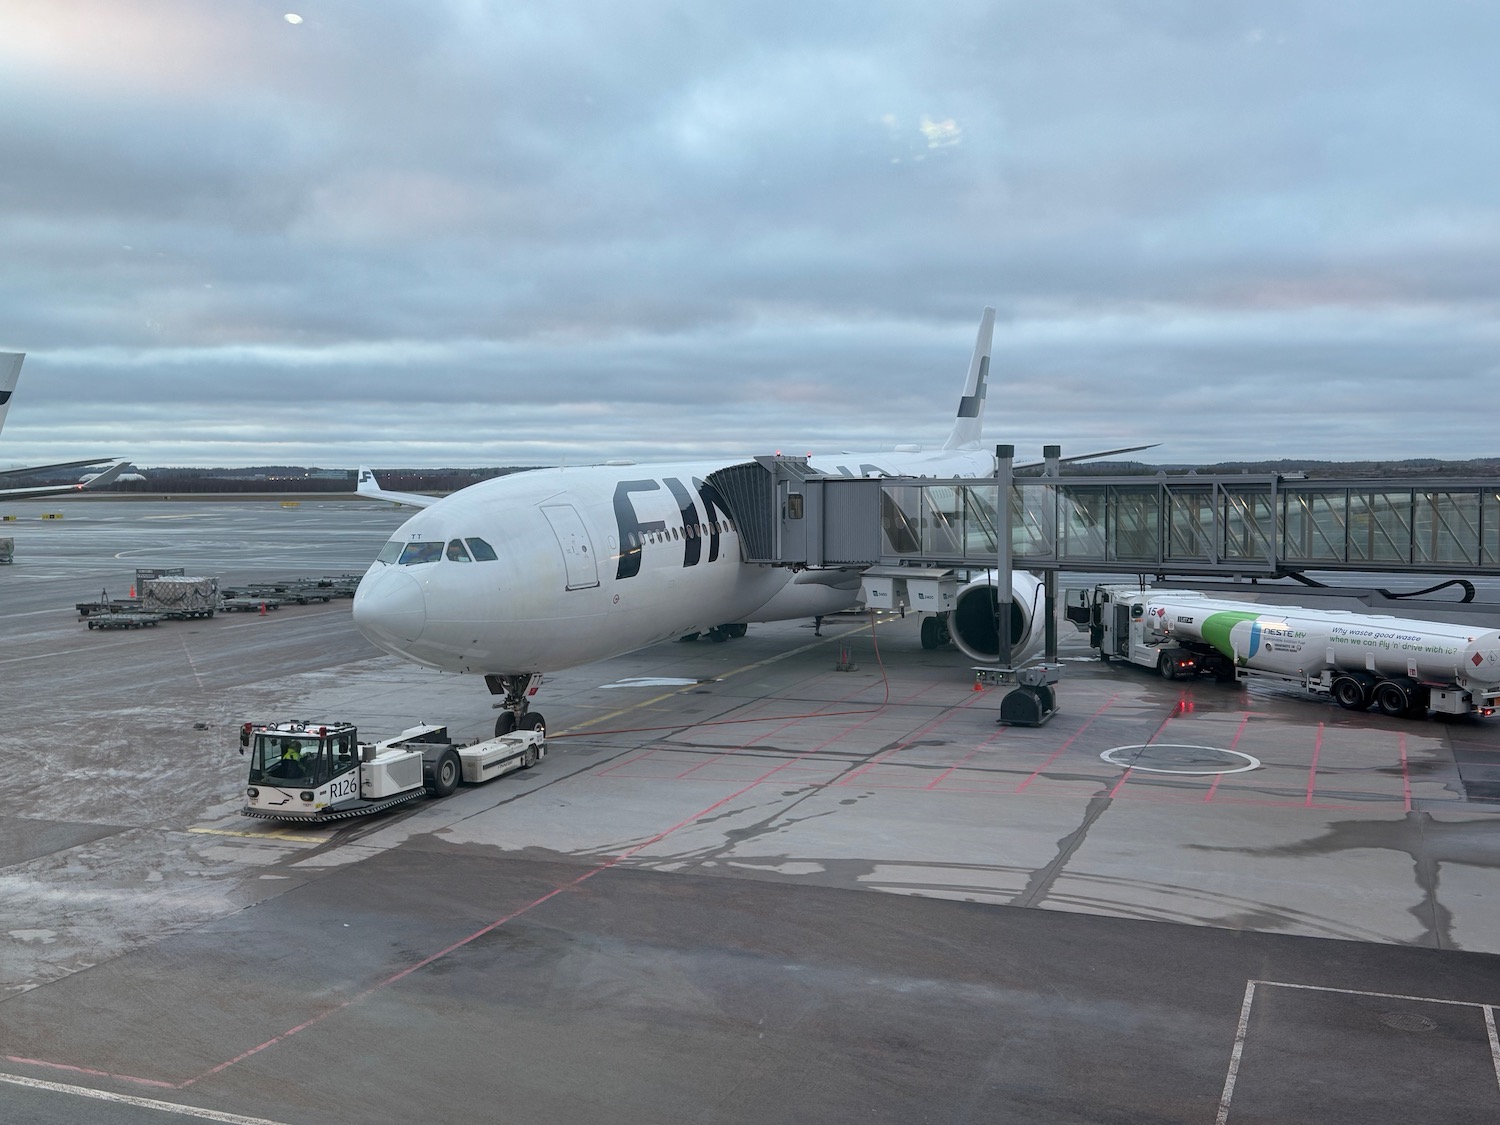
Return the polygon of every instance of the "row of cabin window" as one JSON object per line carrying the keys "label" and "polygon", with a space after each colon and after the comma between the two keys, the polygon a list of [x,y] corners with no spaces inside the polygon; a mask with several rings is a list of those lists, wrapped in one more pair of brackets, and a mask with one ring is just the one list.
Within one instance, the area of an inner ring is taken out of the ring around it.
{"label": "row of cabin window", "polygon": [[688,538],[698,538],[712,531],[727,535],[733,531],[732,524],[728,519],[721,521],[714,521],[709,523],[688,525],[680,528],[676,527],[658,532],[646,533],[639,538],[632,532],[627,537],[630,549],[634,549],[647,543],[661,543],[670,540],[675,541]]}
{"label": "row of cabin window", "polygon": [[[454,539],[445,544],[441,541],[390,541],[378,555],[378,561],[403,565],[414,565],[439,561],[444,558],[454,562],[495,561],[498,557],[491,545],[482,538],[471,537],[466,540]],[[693,524],[648,534],[639,538],[634,532],[628,536],[630,548],[634,549],[645,542],[662,543],[670,539],[676,541],[687,538],[698,538],[712,531],[723,534],[733,533],[732,522],[727,519],[704,524]]]}
{"label": "row of cabin window", "polygon": [[391,541],[383,548],[377,560],[389,564],[410,565],[435,562],[445,559],[456,562],[487,561],[496,561],[498,556],[491,545],[482,538],[472,537],[466,540],[454,539],[445,544],[441,541],[415,541],[409,542]]}

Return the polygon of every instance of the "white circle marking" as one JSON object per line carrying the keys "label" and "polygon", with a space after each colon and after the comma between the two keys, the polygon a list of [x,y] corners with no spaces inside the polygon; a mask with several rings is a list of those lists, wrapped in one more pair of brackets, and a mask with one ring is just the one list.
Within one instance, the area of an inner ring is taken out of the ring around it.
{"label": "white circle marking", "polygon": [[[1235,750],[1188,744],[1137,744],[1114,747],[1100,754],[1101,759],[1115,766],[1143,771],[1183,775],[1213,775],[1246,772],[1260,767],[1262,763],[1251,755]],[[1217,754],[1225,754],[1244,759],[1246,764],[1230,768],[1201,770],[1171,769],[1136,764],[1117,760],[1112,755],[1123,752],[1166,748],[1205,751]]]}

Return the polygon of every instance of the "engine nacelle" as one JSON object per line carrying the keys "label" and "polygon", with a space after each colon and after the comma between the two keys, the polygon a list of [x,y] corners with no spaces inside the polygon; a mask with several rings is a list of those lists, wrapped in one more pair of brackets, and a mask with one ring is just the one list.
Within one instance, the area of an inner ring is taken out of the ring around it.
{"label": "engine nacelle", "polygon": [[[992,663],[998,659],[1000,635],[997,621],[998,593],[995,571],[989,571],[958,590],[948,622],[949,631],[956,647],[971,659]],[[1044,608],[1041,579],[1028,572],[1013,570],[1010,617],[1011,659],[1014,667],[1039,651],[1044,641]]]}

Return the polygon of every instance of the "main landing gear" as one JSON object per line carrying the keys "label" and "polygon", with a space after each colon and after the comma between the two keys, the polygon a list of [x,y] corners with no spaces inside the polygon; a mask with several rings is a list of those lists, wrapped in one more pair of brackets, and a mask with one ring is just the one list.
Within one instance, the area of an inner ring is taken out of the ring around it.
{"label": "main landing gear", "polygon": [[952,638],[948,625],[948,614],[944,613],[925,617],[921,621],[920,633],[921,645],[924,650],[931,650],[936,649],[951,642]]}
{"label": "main landing gear", "polygon": [[545,733],[545,721],[541,713],[529,711],[529,700],[540,687],[542,680],[541,673],[514,675],[485,675],[485,682],[492,695],[504,695],[503,709],[497,717],[494,731],[495,737],[501,737],[516,730],[534,729]]}
{"label": "main landing gear", "polygon": [[701,637],[714,642],[721,642],[731,639],[737,639],[745,636],[749,626],[744,623],[730,623],[716,626],[702,633],[689,633],[678,638],[679,641],[688,642],[697,640]]}

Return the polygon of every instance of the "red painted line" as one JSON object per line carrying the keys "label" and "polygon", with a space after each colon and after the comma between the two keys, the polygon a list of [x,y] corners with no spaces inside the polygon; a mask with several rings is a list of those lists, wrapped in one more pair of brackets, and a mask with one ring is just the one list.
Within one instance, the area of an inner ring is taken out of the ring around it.
{"label": "red painted line", "polygon": [[908,748],[917,740],[952,718],[955,712],[964,710],[973,705],[979,693],[970,693],[964,701],[951,708],[945,710],[927,724],[919,728],[897,745],[873,758],[860,767],[851,772],[834,784],[838,786],[845,786],[852,783],[858,777],[874,768],[901,751]]}
{"label": "red painted line", "polygon": [[[820,717],[820,711],[815,711],[808,714],[788,717],[782,716],[785,720],[778,726],[734,747],[725,749],[675,775],[674,780],[683,780],[690,774],[738,753],[760,741],[787,728],[795,723]],[[864,691],[867,685],[861,685],[838,699],[826,701],[820,705],[822,709],[834,708],[844,705],[854,696]],[[769,717],[766,721],[775,721]]]}
{"label": "red painted line", "polygon": [[[1239,741],[1243,734],[1250,718],[1250,713],[1242,713],[1242,718],[1228,749],[1235,750]],[[1204,803],[1212,802],[1216,791],[1225,774],[1220,774],[1215,777],[1203,799]]]}
{"label": "red painted line", "polygon": [[1306,807],[1312,807],[1314,790],[1316,785],[1316,771],[1325,730],[1325,723],[1319,722],[1311,762],[1309,768],[1309,774],[1304,803]]}
{"label": "red painted line", "polygon": [[946,769],[924,788],[928,790],[934,789],[949,776],[987,747],[999,739],[1005,732],[1005,727],[990,736],[957,761],[954,765]]}
{"label": "red painted line", "polygon": [[814,753],[829,743],[874,720],[873,714],[838,734],[776,766],[712,804],[632,847],[623,851],[532,901],[459,940],[294,1027],[171,1088],[183,1089],[203,1079],[219,1073],[321,1022],[330,1016],[342,1011],[534,909],[565,891],[575,888],[589,879],[662,840],[682,828],[698,821],[780,772],[797,759]]}
{"label": "red painted line", "polygon": [[41,1067],[94,1077],[100,1077],[145,1086],[175,1090],[181,1087],[170,1082],[108,1072],[96,1069],[16,1056],[5,1055],[4,1059],[11,1063]]}
{"label": "red painted line", "polygon": [[1406,735],[1403,731],[1399,736],[1399,749],[1402,772],[1403,797],[1404,811],[1410,812],[1412,808],[1412,799],[1408,757],[1407,752]]}
{"label": "red painted line", "polygon": [[1114,693],[1080,726],[1079,730],[1074,733],[1014,790],[1015,793],[1021,793],[1084,733],[1092,723],[1096,719],[1118,699],[1118,693]]}
{"label": "red painted line", "polygon": [[694,782],[702,784],[721,784],[724,779],[711,777],[680,779],[668,774],[657,775],[645,774],[628,774],[612,772],[608,779],[612,781],[640,781],[658,783],[674,782],[679,780],[683,780],[690,783]]}
{"label": "red painted line", "polygon": [[[752,715],[728,719],[710,720],[700,723],[661,728],[641,728],[645,730],[658,729],[679,731],[691,728],[746,723],[773,722],[818,716],[814,714],[807,716],[768,715],[763,719]],[[589,777],[596,778],[606,776],[626,767],[645,761],[660,753],[665,739],[656,739],[639,753],[621,760],[599,770],[590,772]],[[869,689],[873,685],[865,685],[836,700],[825,701],[819,706],[826,707],[837,706]],[[803,690],[835,674],[825,673],[802,685]],[[610,732],[580,732],[580,734],[606,734]],[[676,768],[681,763],[674,761],[671,768]],[[764,701],[756,701],[757,705],[764,706]],[[659,780],[666,780],[670,778],[663,777]],[[731,749],[725,753],[735,752]]]}
{"label": "red painted line", "polygon": [[[1271,808],[1308,809],[1323,811],[1345,811],[1369,807],[1370,802],[1348,802],[1340,803],[1320,802],[1309,806],[1300,797],[1282,800],[1230,797],[1218,798],[1215,803],[1222,805],[1240,805]],[[1157,803],[1201,803],[1196,796],[1143,796],[1139,785],[1126,799],[1130,800]]]}
{"label": "red painted line", "polygon": [[1230,750],[1235,750],[1248,724],[1250,717],[1248,713],[1243,714],[1235,735],[1232,740],[1228,748]]}
{"label": "red painted line", "polygon": [[[1185,695],[1179,695],[1179,699],[1172,712],[1161,721],[1155,731],[1147,739],[1144,745],[1150,745],[1160,736],[1169,722],[1174,718],[1179,717],[1189,709],[1189,705]],[[1109,799],[1114,799],[1129,778],[1133,767],[1126,767],[1125,771],[1108,795]],[[1115,697],[1111,696],[1104,706],[1108,706]],[[1022,784],[1029,784],[1030,777],[1027,782]]]}
{"label": "red painted line", "polygon": [[631,757],[624,758],[613,764],[597,771],[594,771],[589,775],[596,778],[610,775],[627,766],[637,765],[647,760],[657,753],[657,746],[647,747],[643,752]]}
{"label": "red painted line", "polygon": [[179,1084],[176,1088],[181,1089],[221,1072],[238,1063],[274,1046],[340,1012],[442,957],[488,933],[497,927],[527,912],[604,869],[597,866],[569,883],[555,888],[539,898],[441,950],[288,1030]]}

